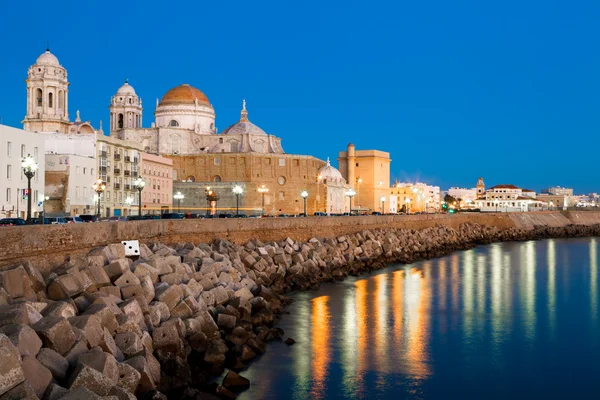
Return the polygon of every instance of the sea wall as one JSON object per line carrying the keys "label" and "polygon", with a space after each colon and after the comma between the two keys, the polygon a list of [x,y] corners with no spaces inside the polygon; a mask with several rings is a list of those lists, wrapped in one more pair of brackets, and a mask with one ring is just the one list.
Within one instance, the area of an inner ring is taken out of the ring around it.
{"label": "sea wall", "polygon": [[466,222],[503,229],[515,228],[532,229],[536,226],[560,227],[572,224],[588,225],[600,222],[600,212],[539,212],[535,213],[477,213],[446,215],[374,216],[325,218],[321,217],[302,218],[158,220],[105,223],[0,228],[0,269],[25,261],[30,261],[45,275],[64,262],[66,256],[85,254],[94,248],[127,240],[139,240],[143,243],[159,242],[168,244],[184,242],[207,243],[216,238],[224,239],[239,244],[254,239],[265,241],[277,241],[289,237],[295,240],[305,241],[313,237],[332,237],[356,233],[368,229],[389,228],[421,230],[439,225],[455,229]]}

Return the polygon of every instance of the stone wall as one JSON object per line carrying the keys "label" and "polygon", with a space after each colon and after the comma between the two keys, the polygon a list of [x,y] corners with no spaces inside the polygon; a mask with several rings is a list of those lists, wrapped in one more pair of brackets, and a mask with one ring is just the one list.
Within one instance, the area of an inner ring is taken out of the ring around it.
{"label": "stone wall", "polygon": [[254,238],[264,241],[276,241],[289,237],[296,240],[305,241],[313,237],[330,237],[351,234],[367,229],[386,228],[396,228],[423,229],[439,225],[457,229],[461,223],[473,223],[505,229],[514,228],[530,229],[537,225],[557,227],[574,223],[588,225],[600,222],[600,212],[542,212],[538,213],[519,213],[432,215],[342,217],[331,217],[243,219],[156,220],[68,225],[34,226],[0,228],[0,269],[28,259],[45,274],[62,263],[67,255],[84,254],[96,247],[127,240],[137,239],[144,243],[159,241],[163,243],[192,242],[196,243],[209,242],[215,238],[226,239],[236,243],[242,243]]}

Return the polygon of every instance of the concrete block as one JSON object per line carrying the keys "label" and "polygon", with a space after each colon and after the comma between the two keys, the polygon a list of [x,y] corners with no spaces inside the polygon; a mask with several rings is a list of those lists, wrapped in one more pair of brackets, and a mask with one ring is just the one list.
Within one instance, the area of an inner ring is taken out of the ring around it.
{"label": "concrete block", "polygon": [[24,356],[22,362],[22,367],[27,383],[29,383],[38,397],[41,398],[44,394],[53,377],[51,371],[41,364],[35,357],[29,356]]}
{"label": "concrete block", "polygon": [[0,400],[38,400],[38,396],[35,391],[29,383],[25,381],[11,389],[2,395],[0,396]]}
{"label": "concrete block", "polygon": [[95,347],[99,345],[102,339],[103,335],[103,328],[99,316],[95,314],[89,315],[83,315],[69,318],[69,323],[73,326],[77,327],[83,331],[88,344],[90,348]]}
{"label": "concrete block", "polygon": [[44,317],[53,316],[60,316],[67,319],[77,315],[76,307],[72,304],[64,301],[57,301],[50,304],[43,310],[42,314]]}
{"label": "concrete block", "polygon": [[91,265],[86,269],[95,286],[99,288],[100,287],[107,286],[111,284],[110,278],[104,269],[102,265]]}
{"label": "concrete block", "polygon": [[19,325],[9,324],[11,325],[6,325],[0,328],[0,333],[5,334],[17,348],[21,356],[36,356],[42,347],[42,342],[35,331],[27,325]]}
{"label": "concrete block", "polygon": [[125,287],[131,286],[140,285],[140,282],[137,276],[136,276],[128,269],[124,271],[120,277],[114,281],[114,285],[120,287],[121,289]]}
{"label": "concrete block", "polygon": [[14,299],[24,297],[33,297],[32,301],[35,297],[35,293],[28,275],[23,266],[18,267],[10,270],[4,271],[0,273],[0,283],[9,296]]}
{"label": "concrete block", "polygon": [[47,287],[47,291],[49,299],[57,300],[66,299],[77,296],[82,293],[84,289],[79,281],[76,276],[69,274],[64,274],[54,279]]}
{"label": "concrete block", "polygon": [[156,291],[155,299],[166,304],[171,311],[181,300],[183,293],[181,288],[177,285],[167,287],[166,289],[160,291]]}
{"label": "concrete block", "polygon": [[78,358],[89,349],[87,341],[84,337],[79,340],[78,339],[68,352],[63,355],[68,362],[71,367],[75,367],[77,364]]}
{"label": "concrete block", "polygon": [[50,384],[46,390],[46,392],[44,396],[44,400],[57,400],[61,399],[68,393],[68,389],[64,388],[59,385],[55,383],[50,383]]}
{"label": "concrete block", "polygon": [[60,380],[65,379],[69,365],[69,362],[61,355],[55,351],[51,349],[47,348],[42,348],[37,356],[37,360],[45,367],[50,371],[52,375],[55,379]]}
{"label": "concrete block", "polygon": [[226,290],[225,288],[221,286],[217,286],[210,291],[214,296],[215,300],[215,304],[218,305],[225,303],[228,299],[228,295]]}
{"label": "concrete block", "polygon": [[64,396],[59,399],[62,400],[83,400],[81,399],[90,400],[104,400],[104,398],[98,395],[92,391],[84,387],[79,387],[68,391]]}
{"label": "concrete block", "polygon": [[79,363],[69,379],[70,383],[69,386],[70,390],[76,389],[82,387],[94,393],[99,396],[106,396],[108,395],[113,384],[108,378],[104,377],[102,373],[91,367],[83,363]]}
{"label": "concrete block", "polygon": [[65,318],[57,316],[49,316],[43,318],[32,326],[43,342],[44,347],[48,347],[63,355],[67,353],[75,343],[76,339],[69,323]]}
{"label": "concrete block", "polygon": [[100,344],[100,348],[104,351],[112,355],[116,360],[120,362],[124,360],[124,356],[121,351],[116,345],[114,339],[110,333],[107,328],[104,328],[102,340]]}
{"label": "concrete block", "polygon": [[114,339],[117,346],[126,357],[130,357],[139,352],[143,350],[143,347],[140,338],[135,333],[129,332],[117,334]]}
{"label": "concrete block", "polygon": [[99,288],[99,291],[106,294],[114,296],[119,299],[121,299],[121,291],[119,287],[115,286],[104,286]]}
{"label": "concrete block", "polygon": [[21,365],[21,357],[17,348],[12,343],[10,339],[5,334],[0,334],[0,360],[3,360],[0,363],[0,395],[2,395],[21,383],[26,379]]}
{"label": "concrete block", "polygon": [[193,312],[185,301],[181,301],[180,303],[171,310],[171,315],[174,317],[178,317],[184,319],[190,318],[193,314]]}
{"label": "concrete block", "polygon": [[[143,316],[143,312],[137,299],[130,299],[119,304],[119,308],[121,309],[122,313],[130,317],[134,320],[140,324],[144,322]],[[146,300],[142,298],[141,301],[143,302]]]}
{"label": "concrete block", "polygon": [[[112,335],[117,327],[117,321],[115,315],[113,311],[110,307],[105,304],[92,304],[82,315],[96,315],[99,317],[101,325],[105,328],[107,328]],[[101,298],[97,300],[102,300]]]}
{"label": "concrete block", "polygon": [[137,387],[136,394],[140,395],[149,391],[155,389],[159,381],[155,381],[155,380],[151,371],[151,368],[145,356],[137,356],[129,359],[123,363],[130,366],[134,369],[140,374],[140,379]]}
{"label": "concrete block", "polygon": [[137,240],[129,240],[127,241],[123,241],[121,242],[124,248],[126,258],[127,257],[131,257],[140,256],[140,248],[139,241]]}
{"label": "concrete block", "polygon": [[118,378],[117,385],[127,391],[133,393],[135,393],[141,378],[141,374],[133,367],[127,364],[123,363],[117,363],[118,371]]}
{"label": "concrete block", "polygon": [[119,371],[116,359],[110,354],[104,351],[99,347],[91,349],[80,355],[79,362],[88,365],[101,373],[114,384],[117,384],[119,377]]}
{"label": "concrete block", "polygon": [[114,281],[120,277],[124,272],[129,271],[129,260],[123,258],[112,261],[111,263],[104,267],[105,272],[112,281]]}
{"label": "concrete block", "polygon": [[224,314],[219,314],[217,320],[217,326],[228,331],[230,331],[234,329],[236,325],[236,317],[230,315]]}

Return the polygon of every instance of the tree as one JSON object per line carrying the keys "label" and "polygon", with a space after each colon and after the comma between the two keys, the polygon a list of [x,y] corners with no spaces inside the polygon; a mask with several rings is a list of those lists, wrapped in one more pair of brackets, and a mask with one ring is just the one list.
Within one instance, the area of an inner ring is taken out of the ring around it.
{"label": "tree", "polygon": [[447,195],[444,196],[444,201],[448,204],[452,204],[457,201],[453,196],[447,194]]}

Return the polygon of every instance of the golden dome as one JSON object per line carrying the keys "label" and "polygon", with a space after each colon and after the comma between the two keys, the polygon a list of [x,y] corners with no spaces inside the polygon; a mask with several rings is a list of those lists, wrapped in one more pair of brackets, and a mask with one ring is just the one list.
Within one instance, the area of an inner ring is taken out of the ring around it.
{"label": "golden dome", "polygon": [[194,105],[196,98],[199,104],[211,105],[207,97],[204,93],[188,84],[183,84],[171,89],[164,95],[159,104],[160,105],[190,104]]}

